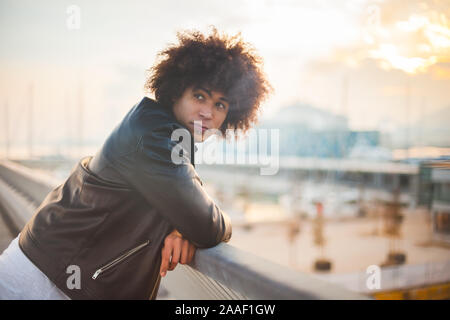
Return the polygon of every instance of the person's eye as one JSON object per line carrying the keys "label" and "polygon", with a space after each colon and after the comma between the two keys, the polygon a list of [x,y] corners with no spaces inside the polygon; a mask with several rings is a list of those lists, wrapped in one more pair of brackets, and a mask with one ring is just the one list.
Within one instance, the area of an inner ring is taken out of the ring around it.
{"label": "person's eye", "polygon": [[226,105],[223,105],[225,104],[218,102],[220,103],[216,103],[216,106],[220,108],[221,109],[226,110]]}
{"label": "person's eye", "polygon": [[199,100],[204,100],[204,96],[201,94],[198,93],[194,94],[195,95],[193,96]]}

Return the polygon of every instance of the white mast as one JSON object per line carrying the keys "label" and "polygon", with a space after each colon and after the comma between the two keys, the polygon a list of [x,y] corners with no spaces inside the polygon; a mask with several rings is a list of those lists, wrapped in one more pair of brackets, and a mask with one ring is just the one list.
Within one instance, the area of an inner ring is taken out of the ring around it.
{"label": "white mast", "polygon": [[406,150],[406,159],[410,158],[409,157],[409,134],[410,136],[409,129],[410,106],[411,86],[410,79],[409,75],[407,75],[406,92],[405,108],[406,128],[405,136]]}
{"label": "white mast", "polygon": [[34,92],[34,87],[32,82],[29,87],[28,116],[28,152],[29,158],[32,158],[33,154],[33,112]]}
{"label": "white mast", "polygon": [[78,157],[82,155],[83,140],[83,113],[84,109],[83,102],[83,88],[81,80],[80,82],[78,94],[78,145],[78,151],[79,153]]}
{"label": "white mast", "polygon": [[4,124],[5,144],[5,158],[8,159],[9,157],[9,147],[10,143],[9,130],[9,110],[8,101],[5,101],[4,110]]}

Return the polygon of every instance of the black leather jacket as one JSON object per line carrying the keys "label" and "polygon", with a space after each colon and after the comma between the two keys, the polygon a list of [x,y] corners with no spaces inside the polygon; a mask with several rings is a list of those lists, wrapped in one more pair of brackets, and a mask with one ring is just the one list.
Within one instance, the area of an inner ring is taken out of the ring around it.
{"label": "black leather jacket", "polygon": [[[175,229],[199,248],[212,247],[223,241],[228,241],[231,236],[231,225],[229,217],[214,203],[204,190],[201,181],[194,168],[194,151],[184,146],[182,156],[189,160],[181,164],[175,164],[170,160],[173,147],[180,143],[171,140],[172,130],[184,128],[176,120],[170,109],[160,105],[150,98],[144,97],[141,102],[135,105],[107,139],[100,151],[93,157],[83,158],[73,169],[67,180],[48,195],[21,232],[19,244],[24,253],[65,293],[72,299],[155,299],[159,287],[160,277],[161,251],[165,237]],[[73,281],[71,264],[79,267],[81,277],[80,288],[69,289],[68,282]]]}

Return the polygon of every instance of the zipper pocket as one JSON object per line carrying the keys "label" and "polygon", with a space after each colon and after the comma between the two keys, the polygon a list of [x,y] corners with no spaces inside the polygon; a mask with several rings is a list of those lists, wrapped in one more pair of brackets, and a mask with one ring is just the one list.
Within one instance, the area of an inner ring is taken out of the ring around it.
{"label": "zipper pocket", "polygon": [[147,241],[132,249],[123,254],[112,261],[103,266],[96,270],[92,277],[94,280],[103,272],[113,267],[122,261],[136,252],[140,250],[149,244],[150,242],[148,239]]}

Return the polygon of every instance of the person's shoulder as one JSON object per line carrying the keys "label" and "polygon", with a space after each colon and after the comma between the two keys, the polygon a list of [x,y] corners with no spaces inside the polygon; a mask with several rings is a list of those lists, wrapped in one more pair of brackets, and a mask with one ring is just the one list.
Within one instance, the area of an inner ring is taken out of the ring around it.
{"label": "person's shoulder", "polygon": [[133,108],[131,119],[135,131],[140,135],[144,135],[147,133],[155,131],[171,131],[183,127],[177,121],[170,107],[165,106],[146,96]]}
{"label": "person's shoulder", "polygon": [[[132,123],[133,129],[140,142],[140,153],[144,155],[147,162],[151,160],[153,164],[161,163],[164,167],[162,171],[167,173],[174,169],[181,170],[172,160],[172,151],[178,146],[184,149],[183,156],[185,162],[189,163],[191,160],[191,147],[193,140],[189,133],[176,119],[171,109],[145,96],[135,107],[133,111],[133,119]],[[179,135],[173,133],[179,129],[185,131]],[[184,136],[189,135],[190,139],[180,139],[180,135]],[[156,164],[152,167],[155,171]],[[190,173],[189,177],[195,176]]]}
{"label": "person's shoulder", "polygon": [[170,108],[161,104],[153,99],[146,96],[144,96],[140,102],[136,106],[134,111],[135,115],[139,117],[142,120],[153,121],[160,120],[166,120],[166,122],[176,121],[176,120]]}

